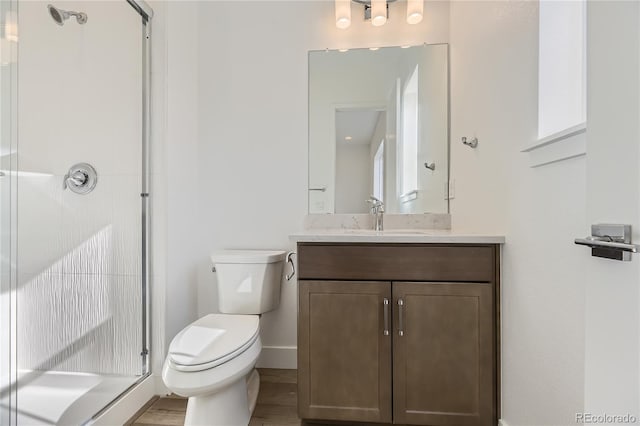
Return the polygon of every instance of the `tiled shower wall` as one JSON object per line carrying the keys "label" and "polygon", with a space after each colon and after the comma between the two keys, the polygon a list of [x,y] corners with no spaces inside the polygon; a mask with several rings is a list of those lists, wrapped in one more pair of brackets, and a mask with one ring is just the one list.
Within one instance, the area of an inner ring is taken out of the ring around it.
{"label": "tiled shower wall", "polygon": [[[20,36],[19,98],[18,203],[18,368],[24,370],[54,370],[131,375],[142,374],[141,236],[142,58],[142,25],[140,17],[125,1],[85,2],[54,2],[57,8],[87,12],[88,22],[81,26],[72,18],[60,27],[49,16],[46,2],[34,1],[21,3],[19,20]],[[86,196],[63,189],[63,178],[71,165],[85,161],[95,167],[99,176],[95,190]]]}

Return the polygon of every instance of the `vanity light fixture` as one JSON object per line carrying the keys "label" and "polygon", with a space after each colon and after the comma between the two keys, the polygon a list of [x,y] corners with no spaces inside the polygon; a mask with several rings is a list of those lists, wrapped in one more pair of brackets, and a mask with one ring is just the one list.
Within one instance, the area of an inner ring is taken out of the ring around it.
{"label": "vanity light fixture", "polygon": [[[388,4],[398,0],[335,0],[335,11],[336,27],[340,29],[345,29],[349,27],[351,23],[351,2],[364,6],[364,16],[365,20],[371,20],[372,26],[382,26],[388,21]],[[423,20],[424,8],[424,0],[407,0],[406,19],[408,24],[418,24]]]}
{"label": "vanity light fixture", "polygon": [[348,142],[352,140],[352,137],[350,136],[346,136],[345,138],[345,142],[346,141]]}

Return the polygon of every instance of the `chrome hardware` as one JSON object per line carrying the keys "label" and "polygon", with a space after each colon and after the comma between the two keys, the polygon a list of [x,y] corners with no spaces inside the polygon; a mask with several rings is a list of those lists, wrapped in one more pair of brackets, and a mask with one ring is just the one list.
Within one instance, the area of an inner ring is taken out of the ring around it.
{"label": "chrome hardware", "polygon": [[286,275],[286,280],[289,281],[292,279],[296,272],[295,267],[295,265],[293,261],[292,256],[296,254],[295,252],[288,252],[286,256],[286,262],[290,264],[291,266],[291,273]]}
{"label": "chrome hardware", "polygon": [[435,171],[435,163],[431,163],[425,162],[424,164],[425,168],[429,169],[433,171]]}
{"label": "chrome hardware", "polygon": [[63,190],[69,189],[76,194],[84,195],[92,191],[95,187],[97,183],[97,172],[90,164],[84,163],[79,163],[72,166],[64,177],[63,180]]}
{"label": "chrome hardware", "polygon": [[631,261],[631,253],[636,253],[640,251],[640,246],[631,243],[631,225],[615,224],[595,224],[591,226],[591,235],[584,238],[578,238],[574,240],[575,244],[591,247],[592,251],[592,256],[624,261]]}
{"label": "chrome hardware", "polygon": [[399,326],[398,329],[398,333],[399,337],[404,335],[403,324],[403,309],[404,303],[403,299],[399,298],[397,302],[399,308],[398,311],[398,322]]}
{"label": "chrome hardware", "polygon": [[366,202],[371,204],[371,214],[375,216],[374,230],[378,231],[382,231],[384,227],[383,225],[384,216],[383,218],[384,210],[384,203],[380,200],[373,196],[370,197]]}
{"label": "chrome hardware", "polygon": [[65,184],[71,183],[76,186],[81,186],[85,184],[86,183],[88,179],[88,175],[85,173],[81,171],[76,171],[72,173],[74,174],[69,175],[69,173],[66,177]]}
{"label": "chrome hardware", "polygon": [[478,145],[478,139],[475,137],[469,141],[468,142],[467,137],[462,137],[462,143],[472,148],[476,148]]}
{"label": "chrome hardware", "polygon": [[320,187],[316,188],[310,188],[307,190],[312,191],[316,191],[325,192],[327,188],[325,187]]}
{"label": "chrome hardware", "polygon": [[384,326],[383,335],[388,336],[389,334],[389,299],[384,297],[383,302],[383,306]]}
{"label": "chrome hardware", "polygon": [[85,24],[88,18],[86,13],[82,12],[69,11],[60,9],[50,4],[47,7],[52,18],[58,25],[63,26],[66,20],[74,16],[79,24]]}
{"label": "chrome hardware", "polygon": [[[371,12],[372,14],[371,5],[371,0],[351,0],[354,2],[360,4],[364,6],[364,20],[368,22],[371,18]],[[389,3],[393,3],[397,0],[387,0],[386,3],[386,17],[389,18]]]}

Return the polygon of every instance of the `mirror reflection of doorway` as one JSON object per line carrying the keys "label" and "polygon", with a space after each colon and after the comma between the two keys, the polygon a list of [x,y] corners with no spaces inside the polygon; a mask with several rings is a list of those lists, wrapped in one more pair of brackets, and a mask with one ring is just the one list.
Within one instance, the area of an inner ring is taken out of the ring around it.
{"label": "mirror reflection of doorway", "polygon": [[369,209],[366,201],[372,194],[383,201],[384,173],[384,141],[386,130],[386,113],[382,108],[366,108],[338,109],[335,114],[336,132],[335,138],[336,148],[336,173],[335,213],[368,213]]}

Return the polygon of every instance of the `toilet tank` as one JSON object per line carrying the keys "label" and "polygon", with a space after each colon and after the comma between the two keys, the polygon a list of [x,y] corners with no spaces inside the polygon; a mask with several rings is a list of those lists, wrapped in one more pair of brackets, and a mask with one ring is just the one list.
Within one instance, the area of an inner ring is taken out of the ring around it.
{"label": "toilet tank", "polygon": [[232,314],[259,314],[273,310],[279,305],[281,284],[285,255],[285,251],[265,250],[225,250],[212,253],[211,259],[217,273],[218,289],[218,305],[220,312]]}

